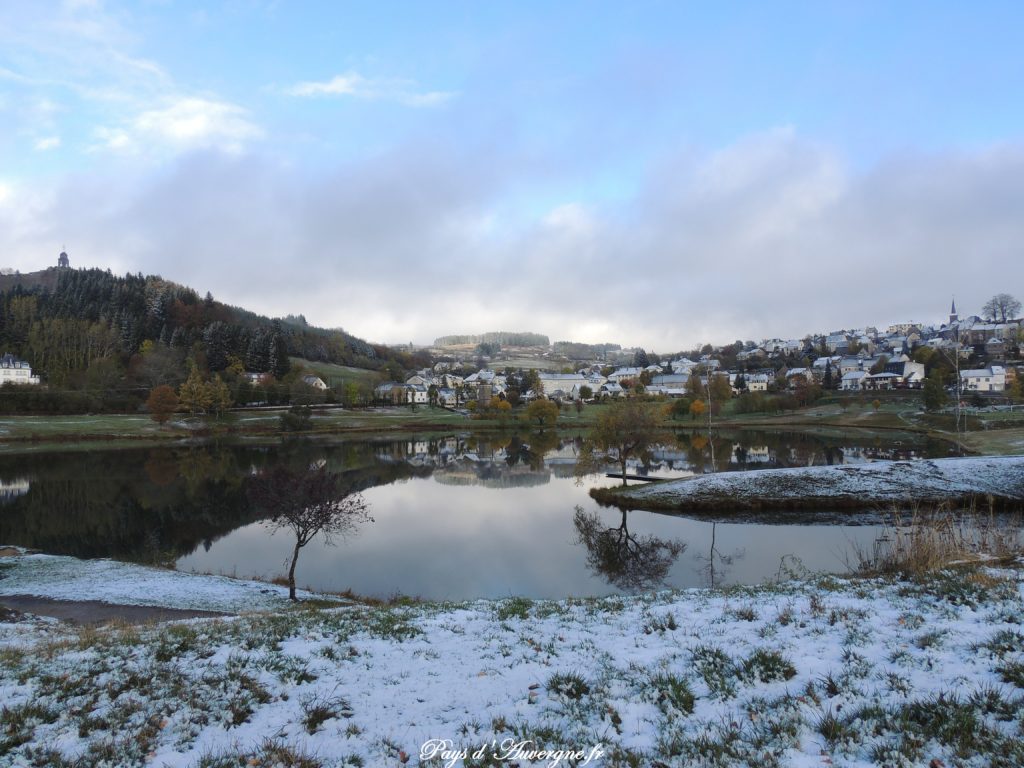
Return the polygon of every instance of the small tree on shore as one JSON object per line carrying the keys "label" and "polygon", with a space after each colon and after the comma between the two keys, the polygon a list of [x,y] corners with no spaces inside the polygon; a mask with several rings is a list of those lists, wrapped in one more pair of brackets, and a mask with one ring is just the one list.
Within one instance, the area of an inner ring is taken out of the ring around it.
{"label": "small tree on shore", "polygon": [[349,494],[342,489],[339,478],[323,468],[302,472],[295,472],[282,466],[278,466],[269,472],[250,481],[248,496],[257,507],[271,516],[267,524],[274,530],[290,529],[296,538],[288,570],[289,599],[296,600],[295,572],[300,550],[318,534],[322,534],[326,544],[333,545],[337,539],[346,537],[355,532],[361,522],[372,522],[365,502],[360,494]]}
{"label": "small tree on shore", "polygon": [[592,432],[590,440],[585,443],[576,470],[578,476],[589,474],[597,469],[601,461],[614,457],[621,469],[623,485],[626,485],[626,466],[628,458],[642,455],[658,438],[661,413],[659,408],[630,399],[616,402],[601,413]]}
{"label": "small tree on shore", "polygon": [[170,418],[178,407],[178,398],[173,389],[167,385],[161,385],[152,389],[146,403],[152,419],[162,427]]}
{"label": "small tree on shore", "polygon": [[526,409],[526,416],[531,421],[536,420],[538,424],[542,429],[548,426],[554,426],[557,421],[560,411],[558,405],[550,400],[538,399],[530,403]]}

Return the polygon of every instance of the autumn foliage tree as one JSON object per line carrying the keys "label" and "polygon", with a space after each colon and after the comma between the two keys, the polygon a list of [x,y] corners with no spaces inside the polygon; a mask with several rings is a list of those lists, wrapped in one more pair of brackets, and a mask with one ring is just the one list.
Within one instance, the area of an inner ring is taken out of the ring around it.
{"label": "autumn foliage tree", "polygon": [[178,407],[178,398],[171,386],[161,385],[151,390],[146,404],[152,419],[162,426],[169,420]]}
{"label": "autumn foliage tree", "polygon": [[248,488],[249,497],[256,507],[270,515],[268,523],[273,530],[290,529],[296,538],[288,572],[289,599],[296,600],[295,572],[300,550],[320,533],[328,546],[338,539],[347,537],[356,531],[360,523],[371,521],[366,503],[360,494],[347,494],[337,475],[329,473],[325,467],[307,471],[293,471],[281,465],[252,479]]}
{"label": "autumn foliage tree", "polygon": [[578,476],[595,472],[601,460],[613,459],[620,465],[623,485],[626,485],[626,465],[629,458],[643,455],[659,437],[661,418],[661,409],[632,399],[618,401],[606,408],[600,415],[588,441],[584,445],[576,470]]}
{"label": "autumn foliage tree", "polygon": [[560,410],[557,404],[549,400],[539,399],[530,403],[526,409],[526,416],[531,421],[536,420],[541,429],[548,426],[554,426],[557,421]]}

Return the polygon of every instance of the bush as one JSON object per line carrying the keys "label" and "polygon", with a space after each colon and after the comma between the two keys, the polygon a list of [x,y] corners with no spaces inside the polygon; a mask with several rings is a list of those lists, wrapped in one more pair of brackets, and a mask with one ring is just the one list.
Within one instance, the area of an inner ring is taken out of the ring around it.
{"label": "bush", "polygon": [[309,406],[301,406],[297,405],[292,407],[286,412],[281,414],[280,419],[280,426],[282,431],[289,432],[296,432],[307,431],[312,428],[312,412]]}

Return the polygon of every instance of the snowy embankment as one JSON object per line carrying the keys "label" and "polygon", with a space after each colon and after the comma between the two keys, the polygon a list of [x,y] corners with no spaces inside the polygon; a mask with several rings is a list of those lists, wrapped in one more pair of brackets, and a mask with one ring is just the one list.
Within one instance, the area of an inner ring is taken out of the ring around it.
{"label": "snowy embankment", "polygon": [[[262,582],[218,576],[202,576],[105,559],[83,560],[71,557],[40,554],[22,554],[0,558],[0,595],[29,595],[59,600],[78,601],[97,601],[118,605],[152,606],[168,608],[232,613],[283,609],[289,604],[287,588]],[[311,597],[310,593],[302,593],[302,597]]]}
{"label": "snowy embankment", "polygon": [[[937,575],[925,584],[826,579],[720,591],[700,590],[635,597],[539,602],[517,599],[467,604],[309,610],[136,629],[99,629],[76,633],[55,624],[0,625],[0,764],[60,764],[78,759],[84,764],[179,766],[264,765],[343,766],[500,764],[484,759],[519,749],[579,752],[576,765],[1023,765],[1024,589],[1016,571]],[[518,765],[567,765],[550,754],[535,762],[519,758]]]}
{"label": "snowy embankment", "polygon": [[594,489],[591,493],[599,501],[627,508],[666,511],[700,511],[790,509],[836,509],[867,508],[906,502],[928,506],[946,503],[957,505],[975,504],[986,509],[991,504],[999,508],[1024,508],[1024,457],[1008,457],[979,457],[908,461],[884,461],[862,464],[727,472],[621,488]]}

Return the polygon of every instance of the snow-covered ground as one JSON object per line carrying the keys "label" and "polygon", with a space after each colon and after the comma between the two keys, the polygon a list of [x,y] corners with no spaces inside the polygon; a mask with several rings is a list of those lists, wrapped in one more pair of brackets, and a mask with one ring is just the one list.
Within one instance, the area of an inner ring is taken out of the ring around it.
{"label": "snow-covered ground", "polygon": [[609,489],[614,499],[632,507],[657,509],[746,508],[778,508],[798,506],[857,505],[869,506],[912,500],[918,503],[962,502],[992,498],[1004,501],[1024,502],[1024,457],[1004,457],[956,458],[910,461],[884,461],[855,465],[821,466],[707,474],[675,481],[659,482],[622,489]]}
{"label": "snow-covered ground", "polygon": [[[250,611],[280,610],[288,605],[288,591],[286,587],[255,581],[216,576],[197,578],[191,574],[105,559],[81,560],[76,558],[41,554],[24,554],[17,556],[0,558],[0,595],[30,595],[60,600],[99,601],[107,603],[235,613]],[[310,593],[300,592],[302,596],[309,597]]]}
{"label": "snow-covered ground", "polygon": [[[177,766],[264,765],[496,765],[495,754],[516,749],[578,752],[577,765],[939,766],[1024,765],[1024,633],[1024,584],[1017,569],[939,575],[922,583],[826,579],[741,588],[551,602],[507,601],[287,611],[223,620],[198,620],[150,628],[73,631],[53,623],[0,624],[0,764],[58,764],[57,758],[83,757],[84,764]],[[220,580],[189,576],[195,592],[225,587]],[[553,753],[518,765],[568,765]]]}

